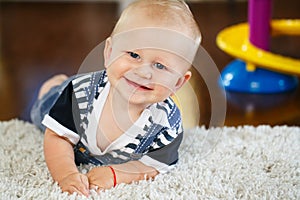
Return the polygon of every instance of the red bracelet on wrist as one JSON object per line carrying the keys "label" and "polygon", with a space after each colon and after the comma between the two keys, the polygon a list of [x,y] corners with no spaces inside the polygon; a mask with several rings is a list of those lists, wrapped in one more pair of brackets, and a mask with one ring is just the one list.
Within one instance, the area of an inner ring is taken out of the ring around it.
{"label": "red bracelet on wrist", "polygon": [[114,184],[113,186],[114,188],[117,184],[116,175],[114,168],[112,166],[108,166],[111,170],[113,174],[113,180]]}

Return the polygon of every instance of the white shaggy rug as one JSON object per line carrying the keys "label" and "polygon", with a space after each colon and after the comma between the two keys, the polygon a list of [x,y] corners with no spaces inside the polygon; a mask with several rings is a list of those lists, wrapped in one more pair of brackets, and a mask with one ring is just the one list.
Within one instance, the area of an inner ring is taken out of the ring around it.
{"label": "white shaggy rug", "polygon": [[[142,181],[128,185],[122,184],[113,189],[107,190],[99,195],[92,193],[89,199],[200,199],[300,199],[300,128],[282,126],[276,127],[262,126],[256,127],[247,126],[243,127],[231,128],[227,127],[211,129],[199,128],[187,131],[186,135],[180,150],[180,162],[177,168],[168,174],[158,175],[154,181]],[[42,145],[43,135],[32,125],[19,120],[12,120],[7,122],[0,122],[0,198],[5,200],[12,199],[87,199],[83,197],[74,195],[69,196],[65,193],[61,193],[60,189],[52,180],[48,172],[44,161]],[[80,170],[86,171],[89,166],[81,166]]]}

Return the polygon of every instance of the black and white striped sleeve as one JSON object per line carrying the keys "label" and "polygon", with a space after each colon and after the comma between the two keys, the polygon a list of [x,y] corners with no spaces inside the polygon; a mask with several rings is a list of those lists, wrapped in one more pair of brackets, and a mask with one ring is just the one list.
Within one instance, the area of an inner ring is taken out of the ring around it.
{"label": "black and white striped sleeve", "polygon": [[78,142],[80,137],[79,137],[77,129],[79,116],[78,110],[78,104],[75,98],[74,97],[73,87],[72,82],[70,82],[63,91],[56,102],[51,109],[49,113],[44,118],[42,122],[45,126],[53,131],[59,135],[68,138],[74,145]]}
{"label": "black and white striped sleeve", "polygon": [[177,137],[173,139],[171,143],[162,147],[155,149],[150,150],[149,152],[140,159],[140,161],[146,165],[153,167],[161,173],[165,173],[169,171],[174,168],[175,164],[177,164],[178,160],[178,150],[183,138],[183,132],[182,132],[177,135]]}

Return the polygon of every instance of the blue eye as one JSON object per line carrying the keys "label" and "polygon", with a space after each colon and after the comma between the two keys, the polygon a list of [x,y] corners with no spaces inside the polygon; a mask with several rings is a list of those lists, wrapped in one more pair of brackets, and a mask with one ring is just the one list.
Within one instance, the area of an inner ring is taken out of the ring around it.
{"label": "blue eye", "polygon": [[128,52],[128,53],[132,58],[136,59],[140,59],[140,56],[136,53],[132,52]]}
{"label": "blue eye", "polygon": [[154,66],[158,69],[166,69],[166,66],[165,66],[160,63],[155,63]]}

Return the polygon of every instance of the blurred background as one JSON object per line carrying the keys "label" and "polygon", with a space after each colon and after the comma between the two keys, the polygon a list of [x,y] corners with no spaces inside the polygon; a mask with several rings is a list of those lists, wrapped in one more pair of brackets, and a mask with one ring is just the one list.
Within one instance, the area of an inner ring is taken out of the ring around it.
{"label": "blurred background", "polygon": [[[64,73],[68,75],[76,74],[82,62],[91,50],[107,38],[112,30],[120,12],[130,1],[99,0],[89,1],[2,1],[0,3],[0,101],[2,105],[0,109],[0,120],[8,120],[15,118],[29,120],[29,111],[41,85],[47,78],[59,73]],[[225,125],[229,126],[266,124],[273,125],[300,125],[300,90],[298,86],[294,91],[277,94],[251,94],[231,92],[226,92],[227,106]],[[235,0],[196,0],[187,1],[200,27],[203,37],[202,45],[214,60],[217,66],[221,71],[233,58],[219,49],[215,42],[217,34],[223,29],[231,25],[247,21],[247,12],[248,2],[244,0],[239,1]],[[280,36],[271,39],[271,51],[295,58],[300,58],[300,36]],[[300,18],[300,0],[273,0],[273,19],[293,19]],[[209,96],[202,81],[199,81],[200,107],[200,125],[208,125],[210,118],[210,107]]]}

